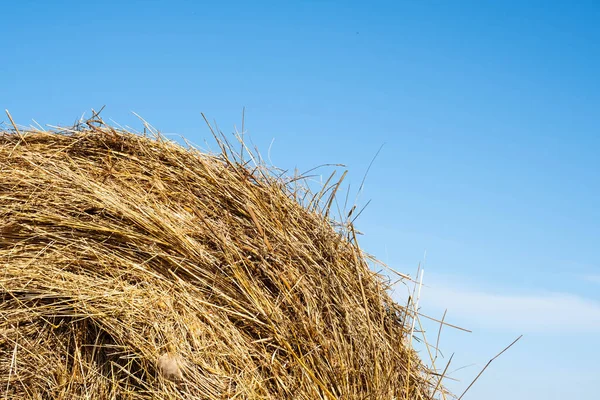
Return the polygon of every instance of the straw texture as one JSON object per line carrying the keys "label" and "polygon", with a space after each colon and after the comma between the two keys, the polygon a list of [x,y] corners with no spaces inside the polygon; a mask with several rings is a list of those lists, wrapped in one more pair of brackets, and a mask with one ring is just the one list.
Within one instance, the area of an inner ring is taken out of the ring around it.
{"label": "straw texture", "polygon": [[352,225],[337,231],[326,214],[335,188],[310,197],[297,191],[287,179],[263,166],[246,164],[222,141],[222,154],[211,155],[192,148],[185,148],[158,135],[146,136],[91,122],[65,131],[7,131],[0,134],[0,397],[12,399],[432,399],[432,385],[425,367],[409,345],[405,309],[391,301],[382,278],[371,271],[357,243]]}

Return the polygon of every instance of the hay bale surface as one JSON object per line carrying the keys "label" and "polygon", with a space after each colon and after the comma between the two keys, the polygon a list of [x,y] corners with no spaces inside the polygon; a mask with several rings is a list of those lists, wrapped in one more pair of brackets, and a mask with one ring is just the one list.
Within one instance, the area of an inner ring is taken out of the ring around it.
{"label": "hay bale surface", "polygon": [[408,345],[403,309],[391,300],[380,277],[372,273],[355,241],[335,231],[325,213],[306,209],[286,182],[263,168],[250,169],[227,153],[212,155],[185,148],[159,137],[149,137],[90,123],[84,130],[3,132],[0,136],[0,391],[5,399],[375,399],[431,399],[431,388],[423,365]]}

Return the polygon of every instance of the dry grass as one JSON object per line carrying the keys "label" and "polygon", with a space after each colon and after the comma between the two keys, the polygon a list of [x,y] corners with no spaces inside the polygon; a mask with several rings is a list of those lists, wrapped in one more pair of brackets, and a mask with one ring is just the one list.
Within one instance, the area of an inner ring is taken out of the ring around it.
{"label": "dry grass", "polygon": [[8,399],[393,399],[430,399],[436,383],[409,344],[410,320],[405,309],[391,301],[382,278],[370,270],[350,224],[343,232],[334,229],[327,215],[335,185],[311,199],[292,187],[289,181],[261,165],[250,168],[224,144],[218,156],[187,149],[158,136],[148,137],[88,121],[85,125],[63,131],[12,130],[0,133],[0,397]]}

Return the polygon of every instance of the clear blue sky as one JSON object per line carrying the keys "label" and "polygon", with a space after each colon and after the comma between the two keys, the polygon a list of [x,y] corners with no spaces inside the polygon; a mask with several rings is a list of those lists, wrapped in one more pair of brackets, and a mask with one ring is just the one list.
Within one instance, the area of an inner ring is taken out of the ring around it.
{"label": "clear blue sky", "polygon": [[525,336],[514,348],[494,362],[465,399],[596,399],[600,365],[600,74],[600,3],[593,1],[556,1],[225,2],[161,1],[47,2],[22,0],[3,4],[0,31],[3,57],[0,63],[0,108],[8,108],[19,124],[71,124],[85,111],[107,105],[103,118],[140,127],[133,110],[166,133],[178,133],[200,144],[210,135],[199,115],[203,111],[227,133],[240,121],[242,107],[246,106],[246,128],[264,154],[271,144],[271,161],[280,167],[304,170],[322,163],[345,163],[350,170],[349,183],[356,189],[377,148],[386,143],[370,172],[360,203],[373,200],[357,224],[364,233],[363,246],[396,269],[413,274],[427,250],[423,312],[439,317],[447,306],[449,321],[474,330],[470,335],[445,329],[440,345],[447,355],[457,352],[451,370],[457,367],[455,390],[463,390],[489,358],[522,332]]}

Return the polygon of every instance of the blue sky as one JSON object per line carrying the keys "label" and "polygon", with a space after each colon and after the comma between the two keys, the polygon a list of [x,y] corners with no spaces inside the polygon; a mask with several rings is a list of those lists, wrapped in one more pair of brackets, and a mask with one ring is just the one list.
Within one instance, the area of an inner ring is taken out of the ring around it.
{"label": "blue sky", "polygon": [[[19,124],[72,124],[83,112],[106,105],[103,118],[140,128],[132,110],[166,133],[178,133],[201,145],[210,135],[199,114],[203,111],[227,133],[240,124],[242,106],[246,108],[246,127],[253,142],[279,167],[303,170],[325,163],[344,163],[350,170],[348,182],[356,191],[373,155],[385,143],[370,172],[359,204],[373,200],[357,222],[364,248],[398,270],[413,274],[419,262],[425,261],[425,285],[421,301],[423,312],[438,317],[448,308],[447,320],[473,330],[470,334],[444,329],[441,344],[447,358],[453,351],[457,382],[450,386],[459,393],[494,354],[523,332],[524,338],[493,364],[464,399],[552,399],[596,397],[600,351],[600,157],[600,27],[600,6],[595,1],[507,1],[281,2],[105,1],[94,5],[84,2],[38,2],[24,0],[3,5],[1,30],[3,57],[0,66],[0,107],[8,109]],[[405,293],[400,286],[395,295],[403,302]]]}

